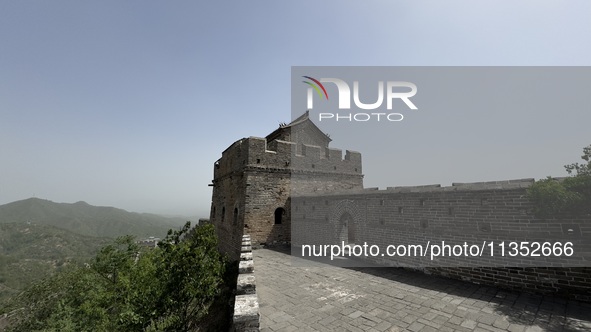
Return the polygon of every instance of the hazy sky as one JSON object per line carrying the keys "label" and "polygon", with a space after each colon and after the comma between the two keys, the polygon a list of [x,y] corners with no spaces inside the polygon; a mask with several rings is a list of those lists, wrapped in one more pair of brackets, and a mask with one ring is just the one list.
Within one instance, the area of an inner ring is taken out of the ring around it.
{"label": "hazy sky", "polygon": [[[0,204],[34,196],[60,202],[86,201],[91,204],[114,206],[132,211],[207,216],[211,198],[212,166],[227,146],[244,136],[264,136],[290,118],[290,66],[336,65],[345,66],[467,65],[564,66],[591,65],[590,1],[324,1],[98,1],[53,1],[0,1]],[[580,123],[591,123],[590,113],[569,113],[558,109],[556,116],[567,116],[575,127],[559,126],[551,133],[554,145],[525,138],[505,149],[506,141],[485,150],[489,153],[506,154],[505,167],[476,168],[470,161],[480,157],[452,145],[442,145],[438,151],[448,167],[426,177],[424,168],[391,179],[385,174],[368,174],[365,183],[367,187],[491,180],[565,174],[561,165],[579,160],[583,146],[591,143],[590,131]],[[420,158],[420,149],[406,149],[394,152],[401,161]],[[367,173],[380,159],[364,152],[364,168]],[[346,141],[333,137],[333,146],[347,149]],[[429,131],[427,138],[436,142],[443,132]],[[511,157],[525,150],[530,154],[517,160]],[[441,128],[452,125],[442,118]]]}

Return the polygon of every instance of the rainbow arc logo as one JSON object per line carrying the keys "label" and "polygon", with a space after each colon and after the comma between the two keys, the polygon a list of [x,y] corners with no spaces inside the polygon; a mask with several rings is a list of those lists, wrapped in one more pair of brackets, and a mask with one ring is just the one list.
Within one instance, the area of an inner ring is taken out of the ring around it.
{"label": "rainbow arc logo", "polygon": [[[395,99],[403,102],[409,109],[414,110],[418,109],[410,99],[416,94],[417,88],[414,83],[402,81],[378,81],[377,98],[376,102],[368,103],[362,102],[359,96],[359,81],[353,81],[353,88],[352,90],[347,82],[342,79],[336,78],[322,78],[318,79],[308,76],[301,76],[307,80],[301,81],[308,85],[306,101],[308,110],[313,109],[314,95],[314,90],[321,99],[329,100],[328,92],[322,83],[331,83],[335,85],[337,89],[338,110],[341,114],[334,112],[319,112],[319,121],[330,119],[338,121],[341,119],[349,119],[349,121],[356,121],[363,122],[373,120],[380,121],[382,117],[391,122],[402,121],[403,117],[402,113],[373,112],[368,114],[362,111],[378,110],[386,102],[386,110],[392,110]],[[356,109],[361,111],[351,112],[348,114],[340,111],[345,110],[350,110],[352,101]]]}
{"label": "rainbow arc logo", "polygon": [[318,80],[309,76],[301,76],[307,79],[312,81],[313,82],[307,81],[301,81],[304,83],[312,87],[317,93],[321,98],[325,98],[328,100],[329,98],[326,90],[322,83]]}

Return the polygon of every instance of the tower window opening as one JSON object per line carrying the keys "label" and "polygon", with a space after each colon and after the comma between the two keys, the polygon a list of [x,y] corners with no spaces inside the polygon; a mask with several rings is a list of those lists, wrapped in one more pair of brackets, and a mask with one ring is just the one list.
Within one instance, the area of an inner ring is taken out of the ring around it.
{"label": "tower window opening", "polygon": [[274,224],[282,224],[285,214],[285,209],[281,207],[280,207],[276,209],[274,215]]}

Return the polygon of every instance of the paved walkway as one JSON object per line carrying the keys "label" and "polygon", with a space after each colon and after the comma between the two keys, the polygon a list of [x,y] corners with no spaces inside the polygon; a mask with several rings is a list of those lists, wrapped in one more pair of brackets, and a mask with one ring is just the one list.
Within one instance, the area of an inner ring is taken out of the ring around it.
{"label": "paved walkway", "polygon": [[292,266],[292,257],[284,252],[267,249],[254,250],[255,270],[261,314],[261,331],[268,331],[529,331],[591,331],[591,305],[574,301],[511,292],[491,287],[476,285],[394,268],[339,268],[317,263],[307,267]]}

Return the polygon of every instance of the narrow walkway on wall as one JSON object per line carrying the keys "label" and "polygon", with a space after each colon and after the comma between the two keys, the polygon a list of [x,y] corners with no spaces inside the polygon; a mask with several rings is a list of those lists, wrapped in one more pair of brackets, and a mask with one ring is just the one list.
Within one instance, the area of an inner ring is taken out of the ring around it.
{"label": "narrow walkway on wall", "polygon": [[309,263],[307,267],[292,266],[292,258],[287,251],[260,249],[253,252],[256,261],[257,287],[261,317],[260,321],[261,331],[528,331],[591,331],[591,304],[555,298],[508,291],[492,287],[477,285],[395,268],[339,268],[317,263]]}

